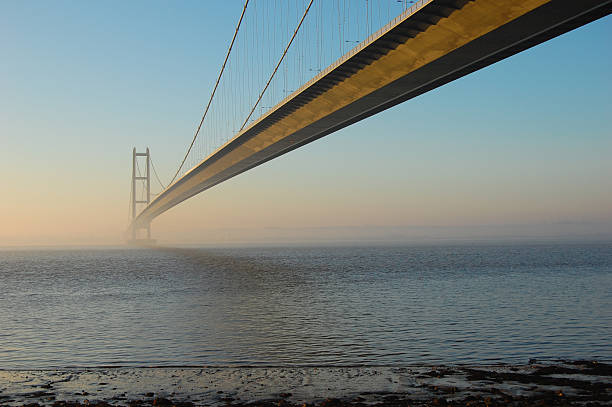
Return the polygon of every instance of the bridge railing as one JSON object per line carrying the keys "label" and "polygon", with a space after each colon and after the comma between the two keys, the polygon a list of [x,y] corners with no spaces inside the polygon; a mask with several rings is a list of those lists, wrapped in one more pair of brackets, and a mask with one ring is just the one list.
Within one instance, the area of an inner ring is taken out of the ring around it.
{"label": "bridge railing", "polygon": [[[273,71],[302,18],[303,22],[264,95],[256,106],[245,127],[253,123],[304,87],[315,81],[361,49],[384,32],[431,1],[366,0],[359,2],[352,0],[328,0],[324,1],[300,0],[296,2],[250,0],[230,57],[207,116],[181,173],[185,173],[237,135]],[[185,135],[186,142],[191,135]],[[213,78],[209,78],[212,87]]]}

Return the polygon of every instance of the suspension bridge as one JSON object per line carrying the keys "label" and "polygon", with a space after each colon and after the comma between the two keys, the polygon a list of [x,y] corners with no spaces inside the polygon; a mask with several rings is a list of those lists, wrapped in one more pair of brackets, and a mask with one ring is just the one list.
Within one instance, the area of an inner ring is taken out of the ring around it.
{"label": "suspension bridge", "polygon": [[[503,59],[612,13],[612,0],[294,0],[245,0],[218,76],[196,131],[188,145],[186,153],[168,185],[163,185],[152,163],[150,153],[133,151],[133,161],[130,234],[132,241],[150,242],[150,225],[153,219],[185,200],[241,173],[315,140]],[[151,167],[162,189],[151,199]],[[146,160],[141,171],[138,159]]]}

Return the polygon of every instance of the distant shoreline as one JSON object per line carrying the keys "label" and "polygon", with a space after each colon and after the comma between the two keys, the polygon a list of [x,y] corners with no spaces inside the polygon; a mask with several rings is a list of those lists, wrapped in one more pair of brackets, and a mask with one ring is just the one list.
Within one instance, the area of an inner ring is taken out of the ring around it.
{"label": "distant shoreline", "polygon": [[[487,238],[475,239],[471,238],[461,239],[454,238],[417,241],[363,241],[359,240],[351,241],[324,241],[270,242],[248,243],[243,242],[218,244],[208,243],[171,243],[162,241],[155,245],[147,248],[212,249],[255,249],[262,248],[266,249],[283,248],[332,248],[355,247],[425,247],[438,246],[442,247],[451,246],[483,246],[552,245],[612,245],[612,237],[603,237],[599,239],[557,238],[516,238],[512,239],[508,238]],[[118,243],[114,244],[92,244],[22,245],[18,244],[12,245],[0,245],[0,252],[5,251],[63,250],[127,250],[140,249],[144,247],[131,246],[127,244]]]}

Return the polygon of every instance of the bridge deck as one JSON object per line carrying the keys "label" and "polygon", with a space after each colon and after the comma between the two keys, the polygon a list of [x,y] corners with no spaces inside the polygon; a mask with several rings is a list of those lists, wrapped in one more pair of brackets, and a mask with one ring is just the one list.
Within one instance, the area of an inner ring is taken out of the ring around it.
{"label": "bridge deck", "polygon": [[612,0],[422,0],[318,75],[185,174],[154,199],[135,219],[136,225],[145,225],[157,216],[181,202],[219,183],[267,161],[342,128],[549,39],[609,14],[612,10]]}

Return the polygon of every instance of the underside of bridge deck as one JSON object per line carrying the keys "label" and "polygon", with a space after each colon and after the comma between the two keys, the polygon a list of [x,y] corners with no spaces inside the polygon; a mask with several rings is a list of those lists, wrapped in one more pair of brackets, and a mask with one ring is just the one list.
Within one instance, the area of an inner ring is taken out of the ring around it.
{"label": "underside of bridge deck", "polygon": [[427,0],[397,18],[288,97],[172,184],[147,206],[134,221],[138,224],[147,224],[155,217],[186,199],[247,170],[303,145],[486,66],[609,14],[612,10],[612,0]]}

